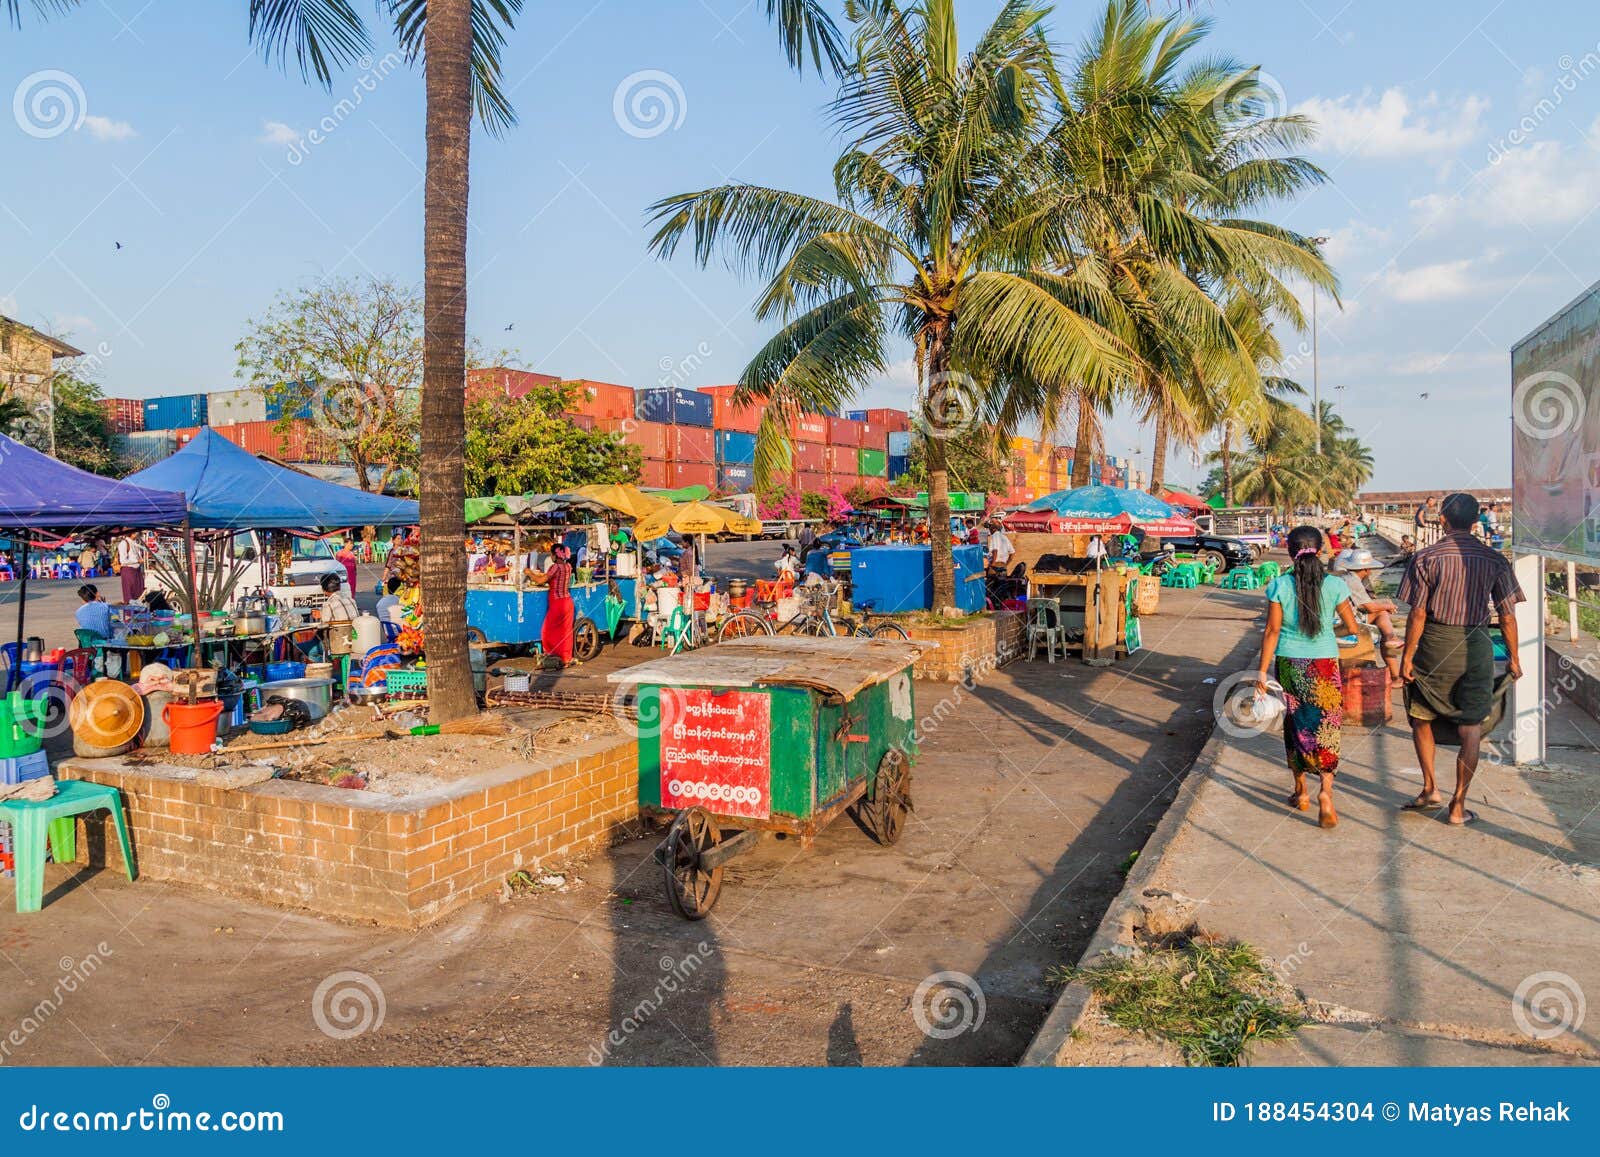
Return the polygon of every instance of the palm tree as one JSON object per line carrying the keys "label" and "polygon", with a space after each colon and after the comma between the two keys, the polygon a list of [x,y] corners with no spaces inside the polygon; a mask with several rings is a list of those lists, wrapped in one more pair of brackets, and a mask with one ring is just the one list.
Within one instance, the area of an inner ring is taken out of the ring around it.
{"label": "palm tree", "polygon": [[[464,386],[466,370],[466,233],[471,122],[474,111],[490,132],[501,132],[515,123],[515,114],[500,84],[500,53],[523,0],[378,0],[378,8],[392,19],[397,39],[411,60],[426,60],[426,179],[424,219],[424,352],[420,494],[422,547],[419,557],[427,616],[431,719],[443,722],[476,712],[467,647],[464,574],[459,545],[464,536]],[[348,0],[248,0],[249,34],[267,56],[286,63],[292,55],[303,76],[329,87],[335,70],[362,56],[371,43],[363,22]],[[783,49],[792,66],[801,70],[808,55],[815,68],[839,68],[845,57],[838,31],[818,0],[766,0],[767,16],[777,24]],[[40,15],[72,8],[79,0],[32,0]],[[3,0],[13,22],[20,23],[20,0]]]}
{"label": "palm tree", "polygon": [[[1004,435],[1045,400],[1087,383],[1098,390],[1129,367],[1123,346],[1093,317],[1097,288],[1048,268],[1042,258],[1056,191],[1033,180],[1025,159],[1038,153],[1048,123],[1044,107],[1059,89],[1052,53],[1040,25],[1046,11],[1027,0],[1009,0],[967,56],[960,55],[953,0],[928,0],[903,10],[895,0],[856,0],[847,9],[858,51],[831,109],[850,141],[834,168],[836,202],[760,186],[731,184],[665,198],[653,205],[653,252],[669,258],[687,236],[702,266],[722,251],[736,268],[765,280],[754,314],[782,325],[741,374],[739,394],[769,401],[758,437],[757,477],[788,472],[790,420],[801,411],[836,407],[889,363],[895,337],[911,342],[918,376],[917,414],[926,439],[931,524],[942,529],[950,516],[945,436],[987,416]],[[953,569],[948,535],[933,534],[933,606],[954,606]]]}

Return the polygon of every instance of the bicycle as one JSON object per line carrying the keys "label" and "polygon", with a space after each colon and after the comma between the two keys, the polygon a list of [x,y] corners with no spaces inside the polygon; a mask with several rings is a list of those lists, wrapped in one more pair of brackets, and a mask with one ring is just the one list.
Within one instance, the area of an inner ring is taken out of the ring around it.
{"label": "bicycle", "polygon": [[839,602],[840,583],[831,581],[795,588],[802,601],[801,609],[791,619],[774,624],[775,610],[770,613],[752,609],[740,611],[724,620],[718,632],[717,642],[760,634],[768,635],[789,634],[816,637],[837,637],[853,633],[856,627],[847,620],[834,620],[833,613]]}
{"label": "bicycle", "polygon": [[861,621],[855,625],[853,633],[856,637],[909,640],[909,633],[898,622],[885,618],[875,623],[871,620],[878,614],[874,609],[876,603],[869,601],[853,606],[861,615]]}

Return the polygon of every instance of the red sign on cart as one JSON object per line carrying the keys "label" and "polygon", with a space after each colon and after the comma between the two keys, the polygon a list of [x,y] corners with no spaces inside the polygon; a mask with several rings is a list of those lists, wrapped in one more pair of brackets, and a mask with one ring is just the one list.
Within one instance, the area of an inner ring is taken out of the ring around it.
{"label": "red sign on cart", "polygon": [[770,699],[768,695],[660,687],[661,730],[660,734],[661,802],[667,808],[701,807],[717,815],[762,819],[770,816]]}

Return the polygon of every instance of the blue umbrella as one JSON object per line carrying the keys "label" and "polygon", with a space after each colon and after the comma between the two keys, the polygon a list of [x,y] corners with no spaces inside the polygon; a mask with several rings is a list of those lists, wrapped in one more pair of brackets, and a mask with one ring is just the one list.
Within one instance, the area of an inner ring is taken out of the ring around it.
{"label": "blue umbrella", "polygon": [[1099,528],[1092,524],[1114,523],[1121,527],[1137,525],[1158,533],[1179,534],[1192,531],[1192,524],[1171,506],[1145,491],[1125,488],[1092,485],[1075,489],[1060,491],[1041,497],[1024,509],[1028,512],[1049,516],[1052,525],[1066,530],[1092,532]]}

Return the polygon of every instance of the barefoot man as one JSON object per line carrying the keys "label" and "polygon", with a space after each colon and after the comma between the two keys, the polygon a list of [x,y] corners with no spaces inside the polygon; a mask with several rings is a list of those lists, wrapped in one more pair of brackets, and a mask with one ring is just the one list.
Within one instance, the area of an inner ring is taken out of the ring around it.
{"label": "barefoot man", "polygon": [[1435,781],[1433,720],[1446,719],[1457,722],[1460,738],[1455,787],[1449,806],[1449,822],[1459,826],[1478,818],[1464,804],[1478,761],[1483,721],[1490,715],[1494,679],[1493,650],[1488,628],[1492,606],[1509,651],[1508,671],[1514,679],[1521,677],[1514,606],[1525,597],[1506,558],[1472,535],[1479,512],[1478,500],[1466,493],[1453,493],[1440,506],[1445,532],[1437,543],[1417,551],[1407,569],[1398,596],[1410,606],[1401,674],[1406,686],[1406,707],[1423,778],[1422,793],[1406,808],[1429,811],[1443,803]]}

